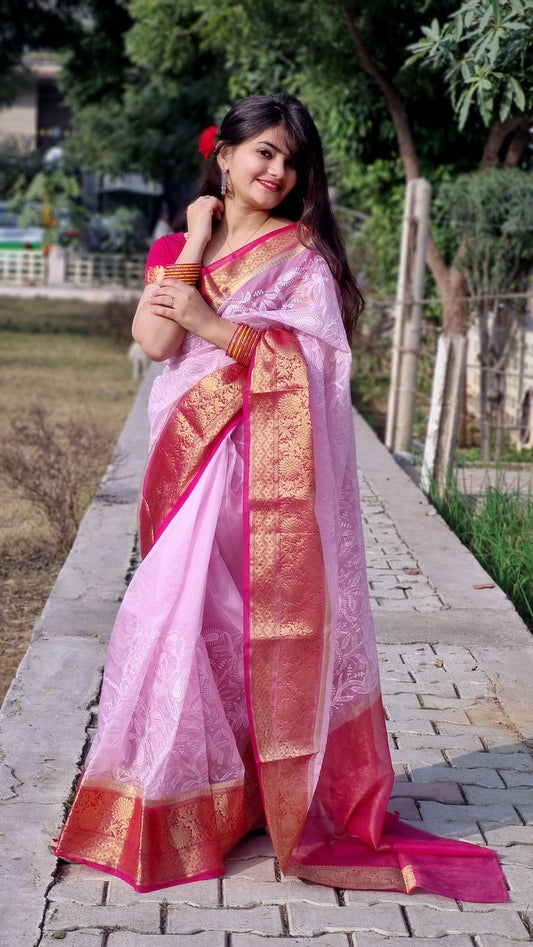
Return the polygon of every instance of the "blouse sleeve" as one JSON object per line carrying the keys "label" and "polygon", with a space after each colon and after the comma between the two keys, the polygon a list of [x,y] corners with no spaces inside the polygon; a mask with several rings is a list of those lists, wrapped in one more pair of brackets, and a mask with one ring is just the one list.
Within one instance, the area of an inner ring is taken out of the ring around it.
{"label": "blouse sleeve", "polygon": [[182,233],[164,235],[153,243],[148,254],[145,271],[145,285],[152,283],[161,281],[164,277],[164,272],[165,266],[174,263],[184,247],[185,241],[185,235]]}

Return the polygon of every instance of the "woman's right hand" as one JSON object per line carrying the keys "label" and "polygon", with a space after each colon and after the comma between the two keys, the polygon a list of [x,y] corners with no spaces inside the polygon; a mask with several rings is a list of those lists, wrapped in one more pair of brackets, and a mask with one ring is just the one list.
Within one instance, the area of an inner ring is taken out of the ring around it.
{"label": "woman's right hand", "polygon": [[184,249],[179,258],[180,262],[201,262],[203,254],[207,245],[211,239],[212,233],[213,220],[221,221],[224,211],[224,202],[213,196],[205,195],[198,198],[187,207],[187,242]]}

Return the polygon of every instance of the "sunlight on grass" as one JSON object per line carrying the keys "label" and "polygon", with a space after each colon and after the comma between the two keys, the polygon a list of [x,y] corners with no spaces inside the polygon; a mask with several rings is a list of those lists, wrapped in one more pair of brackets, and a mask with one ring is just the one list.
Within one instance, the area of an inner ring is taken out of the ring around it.
{"label": "sunlight on grass", "polygon": [[439,496],[435,490],[430,493],[431,501],[450,527],[475,556],[482,566],[507,595],[529,628],[533,631],[533,498],[531,491],[526,495],[517,488],[507,488],[503,473],[494,485],[487,484],[486,492],[477,498],[461,495],[456,481],[451,483],[445,494]]}

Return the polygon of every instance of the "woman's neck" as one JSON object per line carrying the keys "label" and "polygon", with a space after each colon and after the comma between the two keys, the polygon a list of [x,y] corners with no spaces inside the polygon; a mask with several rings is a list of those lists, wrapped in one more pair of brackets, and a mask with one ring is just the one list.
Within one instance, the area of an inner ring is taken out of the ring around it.
{"label": "woman's neck", "polygon": [[236,250],[248,243],[263,230],[271,219],[270,214],[265,211],[245,211],[235,207],[231,202],[227,201],[224,215],[221,222],[221,234],[230,248]]}
{"label": "woman's neck", "polygon": [[231,201],[226,201],[225,212],[220,222],[214,230],[211,240],[206,249],[203,259],[204,265],[208,265],[246,246],[256,239],[282,227],[291,222],[271,216],[267,211],[240,210],[234,206]]}

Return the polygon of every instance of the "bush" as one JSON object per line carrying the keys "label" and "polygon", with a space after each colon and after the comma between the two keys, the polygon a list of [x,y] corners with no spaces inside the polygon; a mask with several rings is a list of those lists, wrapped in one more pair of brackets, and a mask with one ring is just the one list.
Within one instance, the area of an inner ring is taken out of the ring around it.
{"label": "bush", "polygon": [[111,300],[94,309],[90,322],[90,329],[92,334],[109,338],[118,343],[124,342],[131,343],[132,339],[131,330],[135,306],[129,298]]}
{"label": "bush", "polygon": [[52,422],[43,407],[33,404],[24,417],[11,422],[11,436],[0,448],[0,473],[21,496],[30,501],[44,514],[48,522],[56,552],[64,556],[71,547],[84,512],[96,488],[112,449],[112,437],[99,429],[92,419]]}

